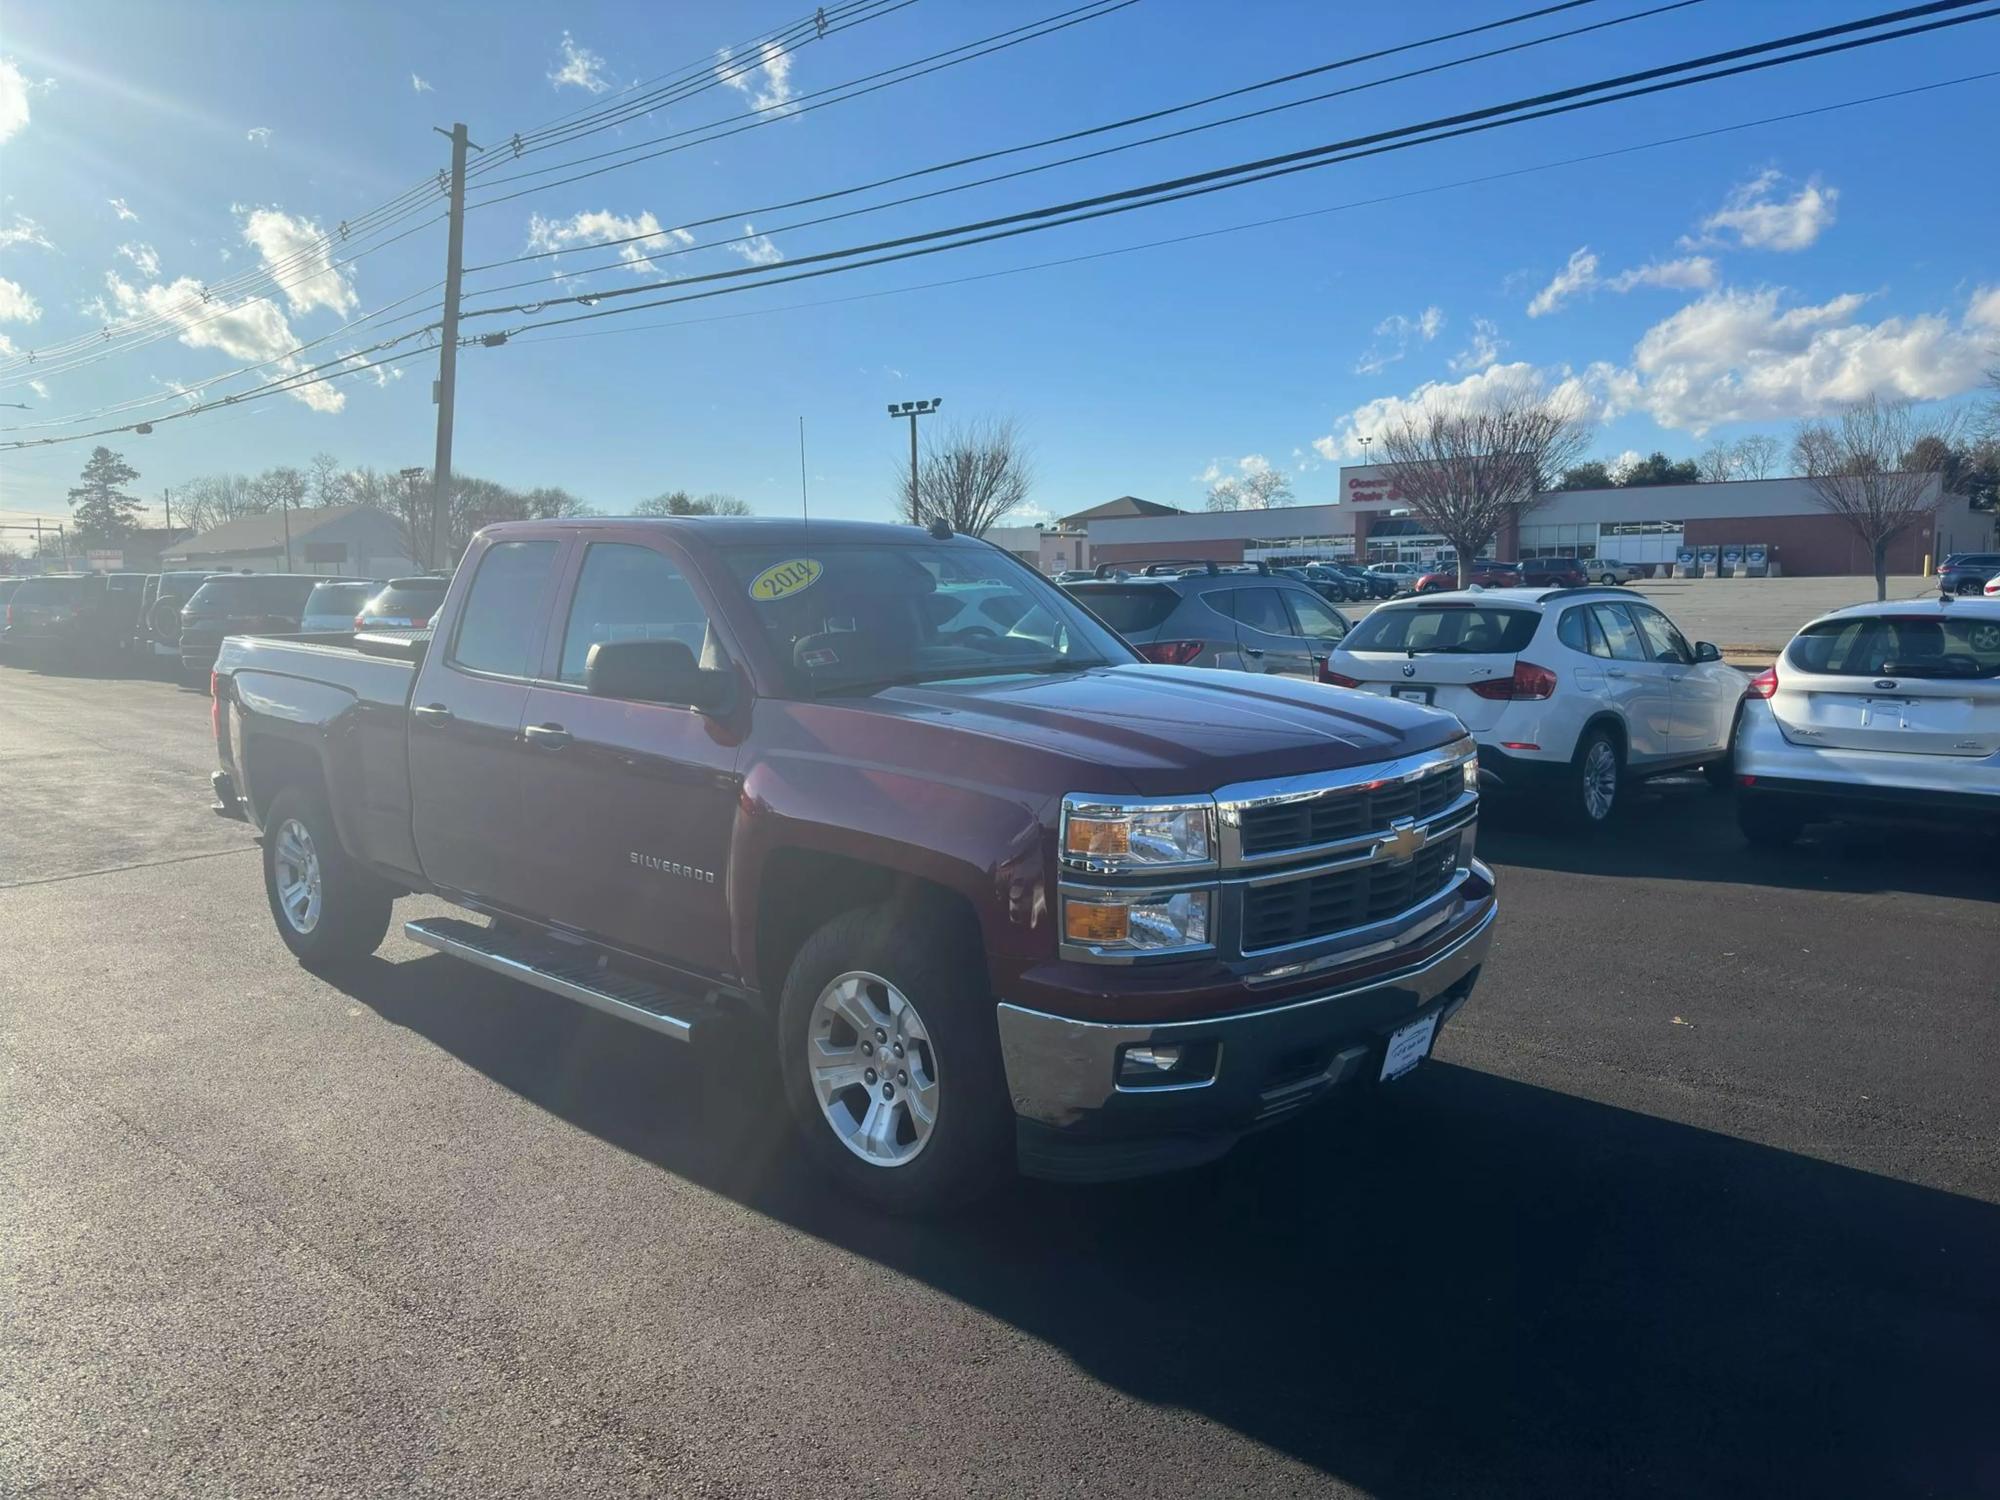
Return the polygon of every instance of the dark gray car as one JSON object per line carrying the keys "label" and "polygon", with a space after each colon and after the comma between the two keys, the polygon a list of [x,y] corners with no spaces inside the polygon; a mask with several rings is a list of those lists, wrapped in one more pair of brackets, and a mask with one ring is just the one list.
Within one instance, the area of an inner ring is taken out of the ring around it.
{"label": "dark gray car", "polygon": [[1063,585],[1064,590],[1124,637],[1147,659],[1164,664],[1203,666],[1311,677],[1350,627],[1346,618],[1308,585],[1272,571],[1262,564],[1230,567],[1209,563],[1152,563],[1137,573],[1114,576],[1115,565],[1106,565],[1093,580]]}

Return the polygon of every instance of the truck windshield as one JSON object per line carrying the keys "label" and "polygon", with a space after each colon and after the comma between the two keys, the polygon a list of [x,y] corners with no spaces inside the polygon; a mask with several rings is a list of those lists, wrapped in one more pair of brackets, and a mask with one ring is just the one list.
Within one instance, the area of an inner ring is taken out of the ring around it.
{"label": "truck windshield", "polygon": [[906,683],[1003,675],[1058,673],[1137,660],[1126,647],[1052,585],[990,550],[958,542],[914,540],[908,544],[836,543],[726,548],[722,555],[799,695],[826,696]]}

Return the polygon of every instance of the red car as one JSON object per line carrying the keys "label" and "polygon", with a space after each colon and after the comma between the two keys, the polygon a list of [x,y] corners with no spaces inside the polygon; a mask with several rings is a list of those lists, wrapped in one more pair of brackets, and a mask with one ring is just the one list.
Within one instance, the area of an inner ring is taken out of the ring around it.
{"label": "red car", "polygon": [[1576,558],[1549,557],[1530,560],[1522,565],[1520,572],[1522,584],[1531,587],[1586,587],[1591,580]]}
{"label": "red car", "polygon": [[[1520,587],[1523,579],[1517,564],[1483,560],[1475,563],[1466,582],[1483,588]],[[1414,591],[1418,594],[1458,589],[1460,585],[1455,566],[1423,574],[1416,582]]]}

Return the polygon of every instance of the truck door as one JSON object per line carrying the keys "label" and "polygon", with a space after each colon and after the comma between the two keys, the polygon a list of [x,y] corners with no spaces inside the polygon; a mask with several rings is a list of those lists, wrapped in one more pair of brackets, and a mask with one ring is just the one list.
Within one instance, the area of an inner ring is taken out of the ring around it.
{"label": "truck door", "polygon": [[498,542],[460,565],[476,569],[463,600],[455,602],[418,673],[410,708],[408,744],[413,834],[424,874],[439,887],[526,915],[536,913],[535,895],[549,876],[521,815],[533,791],[526,776],[519,730],[542,641],[564,540],[553,537]]}
{"label": "truck door", "polygon": [[739,795],[737,719],[680,706],[589,695],[585,668],[592,645],[610,641],[675,640],[685,644],[703,667],[727,667],[731,656],[679,553],[661,538],[588,542],[571,565],[576,580],[544,651],[541,678],[529,691],[522,731],[529,748],[532,791],[523,806],[548,877],[538,898],[549,919],[612,946],[711,977],[735,974],[727,900],[727,866]]}

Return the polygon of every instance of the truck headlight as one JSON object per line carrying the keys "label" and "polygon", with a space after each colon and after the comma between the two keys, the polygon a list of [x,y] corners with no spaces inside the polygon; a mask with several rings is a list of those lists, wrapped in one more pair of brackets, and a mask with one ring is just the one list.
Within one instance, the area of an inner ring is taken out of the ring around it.
{"label": "truck headlight", "polygon": [[1467,792],[1476,793],[1479,789],[1479,764],[1476,750],[1465,759],[1462,766],[1463,778],[1463,789]]}
{"label": "truck headlight", "polygon": [[1212,799],[1160,802],[1074,796],[1064,798],[1059,836],[1059,856],[1064,867],[1100,875],[1203,868],[1215,864],[1215,807]]}
{"label": "truck headlight", "polygon": [[1202,948],[1209,945],[1211,894],[1207,889],[1166,893],[1105,891],[1063,896],[1063,929],[1065,943],[1105,956],[1136,955]]}

